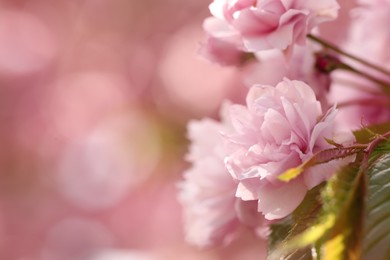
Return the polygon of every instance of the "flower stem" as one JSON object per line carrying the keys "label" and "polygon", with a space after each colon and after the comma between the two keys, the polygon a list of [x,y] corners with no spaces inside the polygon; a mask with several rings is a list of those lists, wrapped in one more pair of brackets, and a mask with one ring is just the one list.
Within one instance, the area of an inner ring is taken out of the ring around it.
{"label": "flower stem", "polygon": [[346,63],[340,60],[339,58],[332,54],[322,51],[315,54],[316,58],[315,67],[320,71],[324,73],[330,73],[336,69],[340,69],[348,71],[354,73],[371,81],[377,84],[382,87],[383,91],[388,94],[390,94],[390,82],[385,81],[369,74],[364,71],[357,69]]}
{"label": "flower stem", "polygon": [[357,69],[345,63],[341,62],[340,63],[341,66],[338,68],[343,69],[352,72],[365,78],[381,86],[386,93],[389,93],[390,83],[377,78],[363,71]]}
{"label": "flower stem", "polygon": [[390,76],[390,71],[387,70],[381,67],[371,63],[363,59],[344,51],[335,45],[320,38],[311,34],[308,34],[307,37],[311,40],[316,42],[327,48],[332,50],[340,54],[358,62],[366,66],[376,70],[388,76]]}
{"label": "flower stem", "polygon": [[356,99],[346,101],[338,103],[336,108],[340,108],[357,105],[362,106],[379,106],[386,107],[390,109],[390,103],[389,99],[381,98],[382,97],[377,98],[373,97],[375,98]]}
{"label": "flower stem", "polygon": [[369,161],[369,157],[372,153],[376,146],[381,142],[388,139],[390,136],[390,132],[386,132],[385,134],[380,135],[378,134],[374,140],[369,143],[367,147],[364,151],[364,156],[362,164],[362,169],[367,169],[368,167]]}

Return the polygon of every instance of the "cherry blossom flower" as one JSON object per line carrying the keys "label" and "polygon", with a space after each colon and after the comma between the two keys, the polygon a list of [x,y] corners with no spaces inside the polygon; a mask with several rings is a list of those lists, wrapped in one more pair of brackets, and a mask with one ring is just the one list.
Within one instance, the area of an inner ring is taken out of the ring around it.
{"label": "cherry blossom flower", "polygon": [[[0,17],[0,40],[2,43],[0,46],[0,72],[2,75],[15,76],[20,76],[40,72],[49,66],[54,60],[58,53],[58,47],[55,37],[46,24],[37,17],[27,12],[17,11],[11,11],[2,9]],[[30,40],[34,38],[34,42]]]}
{"label": "cherry blossom flower", "polygon": [[234,44],[212,37],[208,37],[205,43],[202,44],[199,50],[199,54],[208,60],[219,64],[223,66],[236,66],[240,65],[244,61],[246,53],[238,49]]}
{"label": "cherry blossom flower", "polygon": [[183,206],[186,238],[189,243],[202,247],[207,247],[219,244],[225,244],[231,242],[237,233],[240,222],[247,226],[254,227],[262,225],[264,220],[261,215],[256,210],[256,203],[243,201],[235,197],[236,182],[230,176],[224,165],[224,150],[223,139],[219,132],[227,128],[225,124],[209,119],[205,119],[200,121],[191,121],[188,127],[189,131],[189,137],[192,142],[187,160],[193,163],[192,167],[184,173],[184,181],[179,184],[180,191],[179,198]]}
{"label": "cherry blossom flower", "polygon": [[[344,130],[354,130],[358,129],[363,125],[378,124],[390,121],[390,114],[389,99],[388,95],[384,95],[379,85],[375,83],[351,73],[343,71],[337,71],[332,75],[333,81],[329,98],[333,102],[342,105],[337,121],[338,128]],[[390,71],[390,52],[388,46],[390,39],[390,31],[387,26],[390,22],[390,1],[386,0],[366,1],[360,0],[361,7],[354,9],[355,18],[348,35],[347,41],[342,45],[342,49],[347,50],[354,55],[379,66]],[[355,68],[377,78],[385,82],[390,82],[390,77],[357,63],[352,63]],[[351,61],[347,60],[345,61],[351,63]]]}
{"label": "cherry blossom flower", "polygon": [[331,82],[329,74],[322,73],[315,68],[316,57],[312,54],[319,49],[315,45],[309,44],[305,46],[295,46],[291,54],[290,59],[286,60],[283,53],[278,50],[273,50],[263,51],[256,53],[257,62],[253,62],[249,64],[243,70],[243,78],[245,85],[249,87],[255,84],[275,85],[281,81],[286,77],[293,80],[301,80],[310,86],[315,93],[317,98],[321,103],[323,109],[329,108],[327,96]]}
{"label": "cherry blossom flower", "polygon": [[214,0],[209,7],[210,11],[213,16],[205,20],[204,27],[207,33],[214,37],[233,43],[239,48],[251,52],[275,48],[284,50],[296,43],[300,45],[304,45],[306,35],[316,26],[326,21],[334,20],[337,16],[337,11],[339,6],[335,0],[322,0],[318,1],[302,0],[264,0],[260,1],[252,0]]}
{"label": "cherry blossom flower", "polygon": [[274,87],[266,85],[256,85],[251,88],[247,97],[247,106],[234,105],[230,106],[230,114],[234,131],[225,134],[228,145],[228,155],[225,160],[227,168],[235,180],[239,181],[235,195],[245,201],[258,200],[258,210],[264,214],[265,218],[270,220],[283,218],[289,214],[300,204],[308,190],[330,177],[336,165],[319,165],[306,171],[297,178],[287,183],[279,181],[277,177],[286,170],[299,165],[319,150],[330,147],[324,138],[333,138],[333,121],[336,114],[336,108],[332,108],[323,116],[320,102],[316,100],[313,90],[304,82],[285,79]]}

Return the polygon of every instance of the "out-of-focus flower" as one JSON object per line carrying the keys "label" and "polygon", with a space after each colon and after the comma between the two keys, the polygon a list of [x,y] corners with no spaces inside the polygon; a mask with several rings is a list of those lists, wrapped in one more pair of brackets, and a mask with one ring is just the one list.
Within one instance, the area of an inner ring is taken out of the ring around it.
{"label": "out-of-focus flower", "polygon": [[245,201],[258,200],[258,211],[262,212],[268,220],[283,218],[292,212],[302,201],[307,191],[329,177],[333,171],[325,167],[314,172],[308,170],[294,180],[284,184],[276,178],[287,169],[297,166],[307,159],[317,151],[329,147],[324,138],[333,138],[333,121],[337,111],[333,108],[323,115],[320,102],[316,100],[313,90],[303,82],[285,79],[275,87],[263,85],[253,86],[247,96],[247,106],[233,105],[230,109],[230,113],[234,131],[226,134],[230,152],[225,162],[230,173],[239,183],[235,195]]}
{"label": "out-of-focus flower", "polygon": [[[338,127],[343,130],[359,129],[362,125],[383,123],[390,120],[390,103],[388,95],[384,95],[379,85],[357,75],[342,71],[336,71],[333,76],[333,82],[329,97],[332,102],[342,105],[337,121]],[[390,31],[387,26],[390,22],[390,0],[365,1],[360,0],[361,6],[354,10],[354,19],[349,32],[347,40],[342,48],[359,57],[374,64],[378,65],[390,71],[390,51],[387,44],[390,40]],[[376,71],[360,64],[349,61],[356,68],[385,82],[390,82],[390,77]]]}
{"label": "out-of-focus flower", "polygon": [[245,59],[246,53],[236,48],[234,44],[212,37],[208,37],[205,43],[202,44],[200,49],[199,54],[211,61],[219,64],[223,66],[237,66],[243,63]]}
{"label": "out-of-focus flower", "polygon": [[86,136],[69,144],[64,150],[59,165],[57,182],[59,191],[73,204],[82,208],[95,210],[100,209],[105,209],[114,205],[130,191],[148,178],[153,171],[159,158],[160,152],[160,145],[154,125],[150,122],[141,114],[134,113],[127,113],[126,118],[122,116],[105,121]]}
{"label": "out-of-focus flower", "polygon": [[322,0],[318,1],[302,0],[287,1],[285,0],[266,0],[262,1],[248,0],[215,0],[210,6],[210,11],[214,17],[206,19],[204,23],[204,29],[212,36],[233,43],[239,48],[252,52],[274,48],[283,50],[296,43],[302,45],[305,43],[306,35],[315,27],[323,22],[332,20],[336,18],[339,6],[335,0]]}
{"label": "out-of-focus flower", "polygon": [[129,93],[127,89],[128,83],[124,77],[120,75],[98,71],[91,71],[89,72],[72,74],[64,76],[48,89],[47,100],[45,106],[42,110],[42,113],[49,121],[52,134],[69,139],[73,139],[85,135],[88,131],[99,123],[102,118],[106,117],[123,108],[128,100]]}
{"label": "out-of-focus flower", "polygon": [[0,74],[10,76],[23,76],[27,74],[39,72],[41,70],[47,67],[53,60],[57,53],[57,45],[53,34],[43,22],[37,17],[26,12],[18,11],[6,11],[2,10],[0,14]]}
{"label": "out-of-focus flower", "polygon": [[226,170],[223,161],[223,152],[221,145],[222,141],[219,135],[220,130],[223,129],[222,125],[210,120],[205,120],[201,122],[193,122],[189,124],[189,136],[192,141],[192,145],[187,160],[194,163],[192,167],[184,173],[185,181],[181,183],[179,199],[183,205],[186,237],[187,241],[198,246],[204,247],[227,241],[234,231],[237,226],[238,222],[234,209],[235,199],[235,183]]}
{"label": "out-of-focus flower", "polygon": [[219,131],[226,130],[227,126],[221,123],[209,119],[205,119],[201,121],[194,121],[189,124],[189,137],[192,142],[187,160],[193,163],[192,167],[183,174],[185,179],[180,185],[180,200],[183,206],[186,236],[187,240],[191,243],[201,247],[205,247],[230,242],[236,234],[240,221],[246,225],[254,227],[260,224],[262,217],[256,211],[256,205],[250,202],[245,202],[240,200],[235,197],[236,184],[227,171],[224,165],[224,156],[223,141]]}
{"label": "out-of-focus flower", "polygon": [[145,252],[137,250],[122,250],[108,249],[104,249],[106,250],[101,250],[97,252],[91,256],[87,259],[85,260],[158,260],[159,258],[149,252]]}
{"label": "out-of-focus flower", "polygon": [[218,66],[218,65],[205,62],[195,55],[197,48],[197,43],[201,40],[203,32],[195,26],[191,25],[185,27],[172,36],[167,45],[166,51],[159,64],[159,72],[163,85],[163,90],[156,94],[157,102],[169,101],[172,111],[178,108],[185,113],[185,112],[200,116],[209,115],[217,112],[223,100],[228,99],[241,90],[233,83],[238,81],[237,73],[235,68]]}
{"label": "out-of-focus flower", "polygon": [[322,38],[326,39],[334,44],[340,44],[345,40],[348,35],[348,31],[353,23],[353,13],[354,9],[357,5],[357,0],[345,0],[341,1],[337,1],[340,6],[338,14],[337,19],[329,22],[323,23],[319,27],[319,32]]}
{"label": "out-of-focus flower", "polygon": [[249,87],[255,84],[271,85],[275,85],[281,81],[286,77],[293,80],[299,80],[303,81],[311,87],[315,93],[318,100],[321,102],[322,108],[327,108],[328,104],[326,97],[328,92],[331,81],[329,75],[322,73],[315,69],[314,65],[316,57],[313,54],[317,47],[309,44],[305,46],[296,46],[293,51],[289,60],[286,60],[282,52],[278,50],[263,51],[256,54],[258,62],[249,64],[242,70],[244,83]]}
{"label": "out-of-focus flower", "polygon": [[87,259],[97,251],[101,250],[101,248],[110,248],[115,244],[116,240],[111,231],[100,222],[93,220],[81,218],[67,218],[55,224],[48,232],[45,239],[45,244],[39,259],[46,260],[56,259],[61,260],[73,259],[76,260],[82,260]]}
{"label": "out-of-focus flower", "polygon": [[[354,10],[355,18],[350,30],[348,42],[345,44],[345,48],[349,51],[368,61],[382,66],[387,68],[390,67],[390,51],[387,44],[390,39],[390,31],[386,25],[390,23],[390,0],[378,0],[376,1],[360,1],[366,4]],[[371,29],[375,27],[375,31]],[[365,44],[359,44],[363,42]]]}

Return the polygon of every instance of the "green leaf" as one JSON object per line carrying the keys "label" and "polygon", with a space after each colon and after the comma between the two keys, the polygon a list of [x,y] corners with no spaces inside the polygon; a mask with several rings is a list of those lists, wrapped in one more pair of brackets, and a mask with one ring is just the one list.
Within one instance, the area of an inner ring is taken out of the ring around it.
{"label": "green leaf", "polygon": [[294,222],[291,216],[290,216],[277,223],[273,224],[270,225],[271,229],[271,233],[268,238],[268,246],[269,252],[272,252],[278,244],[279,243],[283,242],[283,241],[289,233],[292,228],[294,224]]}
{"label": "green leaf", "polygon": [[354,131],[353,133],[357,142],[357,143],[364,144],[369,143],[374,138],[378,135],[380,135],[385,134],[385,133],[390,131],[390,123],[384,123],[382,124],[372,125],[368,127],[365,127],[361,129]]}
{"label": "green leaf", "polygon": [[[321,192],[325,185],[323,183],[311,189],[306,195],[305,198],[298,208],[288,217],[279,222],[275,224],[271,225],[271,234],[268,239],[269,243],[269,259],[272,259],[272,253],[278,250],[278,247],[283,247],[283,244],[287,242],[289,238],[298,235],[309,227],[315,222],[322,205],[321,200]],[[293,250],[287,254],[281,259],[312,259],[312,251],[310,247],[302,249]]]}
{"label": "green leaf", "polygon": [[377,161],[377,159],[381,156],[385,154],[390,153],[390,141],[388,140],[383,140],[382,142],[378,143],[378,144],[375,148],[370,155],[369,161],[369,165],[371,165]]}
{"label": "green leaf", "polygon": [[367,211],[367,215],[365,228],[364,251],[364,259],[389,259],[390,245],[390,154],[388,153],[381,156],[373,163],[368,172],[368,188]]}
{"label": "green leaf", "polygon": [[[321,199],[313,195],[307,196],[305,200],[293,214],[283,222],[275,225],[285,224],[279,231],[274,233],[276,229],[272,229],[273,233],[277,235],[273,242],[268,259],[323,259],[327,260],[362,259],[390,259],[390,140],[384,138],[389,135],[378,135],[367,130],[372,136],[366,149],[357,151],[356,161],[341,168],[327,183],[321,194]],[[322,157],[315,158],[316,162],[338,155],[324,153]],[[315,205],[322,208],[313,211]],[[304,218],[309,215],[309,219]]]}
{"label": "green leaf", "polygon": [[346,249],[345,236],[344,234],[340,234],[335,237],[329,240],[324,244],[323,249],[323,254],[325,254],[326,255],[325,259],[339,260],[343,260],[343,253]]}
{"label": "green leaf", "polygon": [[[323,206],[318,218],[315,224],[297,235],[293,236],[289,235],[287,240],[280,244],[274,252],[270,255],[269,259],[291,259],[286,257],[299,250],[306,248],[317,248],[321,259],[358,259],[360,255],[361,242],[363,233],[364,203],[366,189],[364,172],[360,169],[361,163],[360,160],[341,168],[328,182],[322,194]],[[293,229],[290,232],[292,235]]]}
{"label": "green leaf", "polygon": [[322,250],[323,255],[323,259],[328,260],[360,259],[361,253],[361,248],[363,236],[364,208],[366,192],[366,177],[364,169],[361,168],[361,163],[353,163],[348,166],[329,182],[324,197],[324,211],[333,212],[337,217],[334,226],[330,229]]}

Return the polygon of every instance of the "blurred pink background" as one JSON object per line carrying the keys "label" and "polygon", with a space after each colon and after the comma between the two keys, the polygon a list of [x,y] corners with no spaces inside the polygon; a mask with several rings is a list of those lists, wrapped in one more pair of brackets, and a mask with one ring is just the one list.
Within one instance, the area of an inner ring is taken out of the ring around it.
{"label": "blurred pink background", "polygon": [[242,96],[238,91],[239,71],[214,65],[197,57],[196,51],[203,38],[201,22],[207,16],[209,0],[55,0],[2,0],[0,6],[0,260],[47,260],[200,259],[260,259],[261,252],[249,235],[228,247],[202,251],[185,244],[176,184],[187,165],[182,158],[186,151],[185,125],[189,119],[207,116],[216,117],[219,106],[224,99],[240,100]]}

